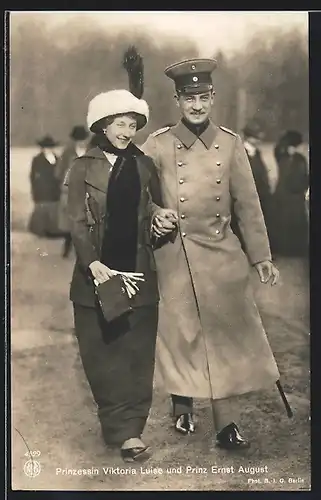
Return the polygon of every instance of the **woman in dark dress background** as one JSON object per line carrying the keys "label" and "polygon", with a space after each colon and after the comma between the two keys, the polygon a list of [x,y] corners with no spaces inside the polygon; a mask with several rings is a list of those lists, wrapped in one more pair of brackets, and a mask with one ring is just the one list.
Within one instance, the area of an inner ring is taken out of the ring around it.
{"label": "woman in dark dress background", "polygon": [[[149,113],[147,103],[126,90],[114,90],[97,95],[89,104],[87,119],[88,129],[96,134],[96,146],[75,160],[68,177],[68,210],[71,223],[71,234],[77,257],[70,289],[70,298],[74,306],[75,329],[83,366],[97,406],[103,437],[107,445],[114,445],[120,448],[123,459],[127,461],[146,460],[150,455],[150,451],[141,438],[148,416],[152,399],[155,347],[158,318],[158,289],[155,263],[150,240],[151,215],[158,213],[165,215],[171,211],[162,209],[156,206],[161,204],[157,175],[153,161],[131,142],[137,131],[146,125]],[[95,299],[93,279],[102,284],[114,275],[115,271],[143,273],[144,281],[136,282],[139,289],[130,299],[133,311],[107,324]],[[142,91],[135,93],[141,97]]]}
{"label": "woman in dark dress background", "polygon": [[31,190],[31,194],[34,204],[34,208],[30,218],[28,228],[30,232],[40,237],[56,237],[59,233],[57,221],[58,205],[60,194],[60,187],[55,175],[55,169],[58,161],[58,157],[56,153],[56,149],[59,144],[52,137],[47,135],[37,141],[40,151],[32,160],[30,175]]}
{"label": "woman in dark dress background", "polygon": [[298,151],[303,142],[302,135],[296,131],[287,131],[280,139],[274,150],[279,172],[277,185],[273,197],[273,202],[274,220],[271,242],[273,254],[278,255],[291,256],[295,257],[306,256],[308,251],[308,222],[306,213],[305,196],[309,183],[308,165],[305,156]]}

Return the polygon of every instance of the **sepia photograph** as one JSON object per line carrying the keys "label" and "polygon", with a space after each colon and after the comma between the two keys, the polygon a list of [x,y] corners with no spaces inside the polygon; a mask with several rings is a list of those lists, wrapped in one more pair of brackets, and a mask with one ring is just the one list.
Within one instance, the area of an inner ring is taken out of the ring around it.
{"label": "sepia photograph", "polygon": [[12,490],[57,491],[311,491],[310,418],[309,109],[309,24],[308,11],[7,11],[8,107],[7,136],[9,153],[8,180],[10,184],[10,327],[7,337],[10,366],[8,431],[10,443],[8,465]]}

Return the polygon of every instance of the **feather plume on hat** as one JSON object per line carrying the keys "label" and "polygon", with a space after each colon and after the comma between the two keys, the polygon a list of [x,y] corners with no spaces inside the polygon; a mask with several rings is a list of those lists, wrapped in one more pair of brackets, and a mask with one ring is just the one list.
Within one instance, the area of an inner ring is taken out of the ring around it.
{"label": "feather plume on hat", "polygon": [[144,89],[144,71],[143,58],[138,52],[135,46],[130,46],[124,54],[123,61],[123,67],[127,72],[129,80],[129,89],[132,94],[139,99],[141,99],[143,95]]}

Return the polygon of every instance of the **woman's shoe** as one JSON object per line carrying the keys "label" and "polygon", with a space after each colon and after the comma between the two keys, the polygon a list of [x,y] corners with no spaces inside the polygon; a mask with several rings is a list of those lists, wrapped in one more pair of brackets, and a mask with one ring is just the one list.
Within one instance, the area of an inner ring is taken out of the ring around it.
{"label": "woman's shoe", "polygon": [[193,418],[193,416],[191,413],[187,413],[181,415],[176,418],[175,425],[175,430],[180,433],[185,435],[187,434],[194,433],[195,431],[195,426]]}
{"label": "woman's shoe", "polygon": [[138,447],[125,449],[121,449],[121,455],[122,459],[126,462],[143,462],[147,460],[151,457],[152,453],[150,447],[147,446],[143,448]]}
{"label": "woman's shoe", "polygon": [[151,448],[147,446],[142,442],[140,438],[130,438],[123,443],[121,450],[121,456],[125,462],[142,462],[147,460],[151,457],[152,453]]}

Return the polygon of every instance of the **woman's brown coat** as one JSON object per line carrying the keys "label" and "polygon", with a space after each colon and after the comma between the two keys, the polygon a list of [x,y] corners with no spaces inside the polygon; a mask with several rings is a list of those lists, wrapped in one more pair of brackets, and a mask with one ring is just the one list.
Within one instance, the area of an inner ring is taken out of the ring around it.
{"label": "woman's brown coat", "polygon": [[[68,188],[68,212],[72,238],[77,256],[70,290],[70,299],[75,303],[85,306],[94,307],[95,299],[93,280],[88,266],[94,261],[100,260],[100,255],[105,227],[106,215],[106,198],[109,179],[112,166],[102,151],[97,147],[87,152],[84,156],[76,158],[66,181]],[[133,306],[140,306],[158,303],[158,293],[156,271],[156,267],[150,239],[150,221],[153,208],[151,202],[152,198],[155,203],[159,202],[156,170],[152,160],[143,154],[136,157],[141,186],[141,195],[138,216],[138,234],[136,272],[143,272],[145,280],[140,286],[140,290],[133,300]]]}

